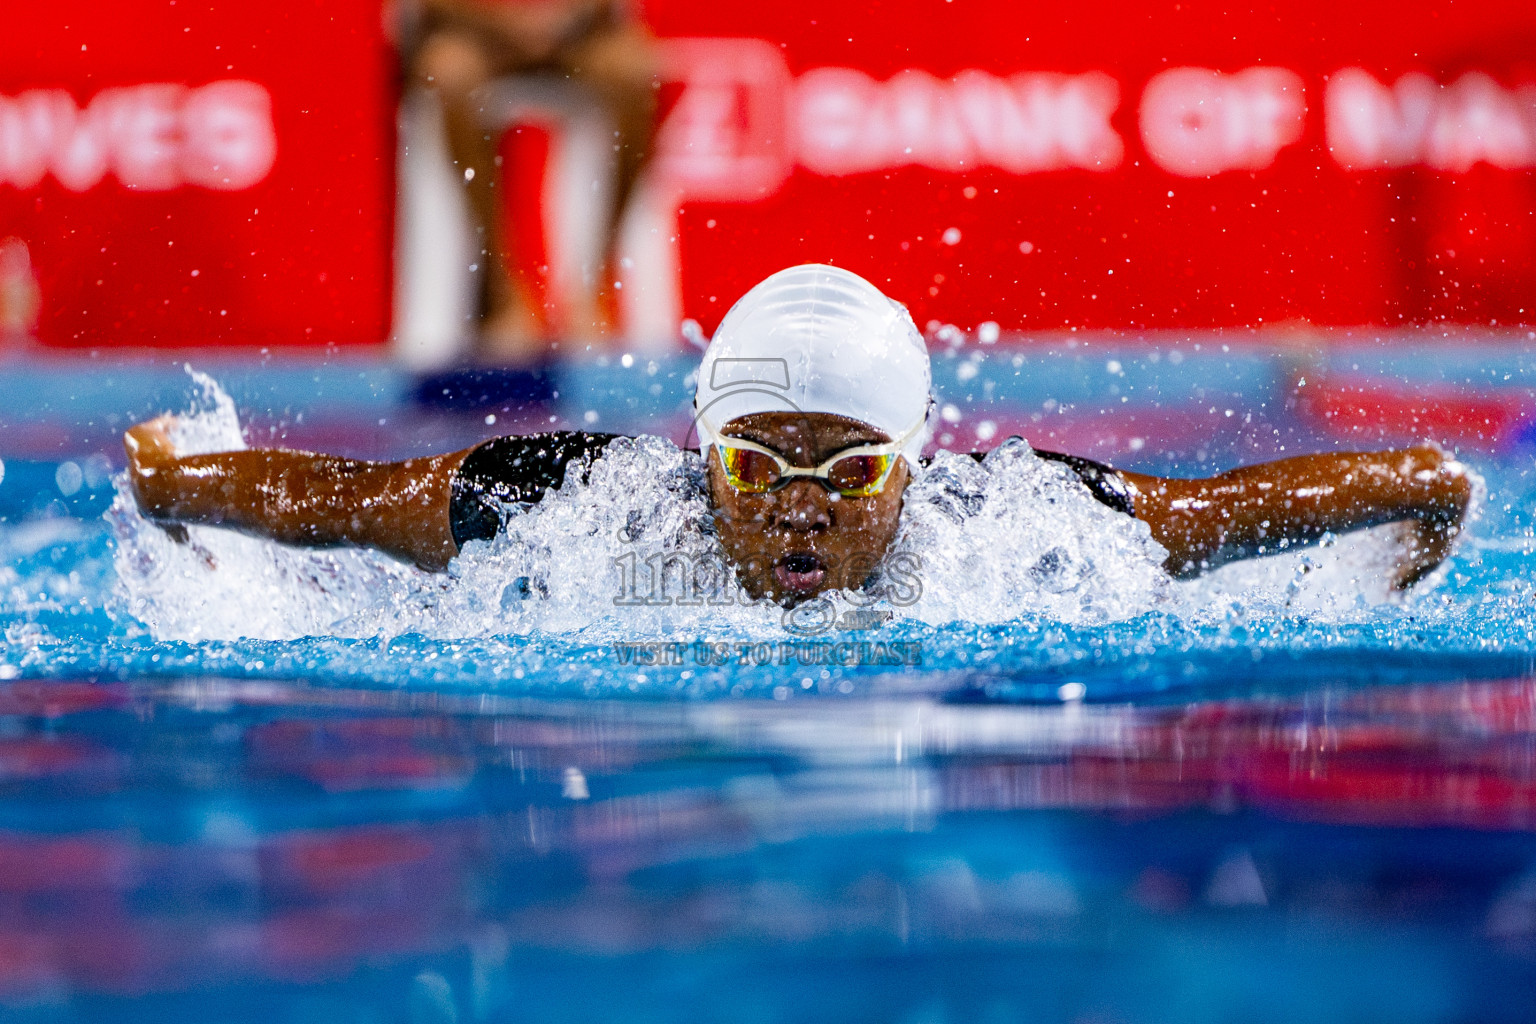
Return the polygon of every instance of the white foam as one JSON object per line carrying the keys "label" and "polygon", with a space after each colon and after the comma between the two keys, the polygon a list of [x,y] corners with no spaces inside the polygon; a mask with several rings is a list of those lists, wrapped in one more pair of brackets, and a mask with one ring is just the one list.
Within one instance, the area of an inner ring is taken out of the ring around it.
{"label": "white foam", "polygon": [[[527,511],[515,513],[494,541],[469,543],[445,573],[431,574],[370,550],[294,548],[214,527],[190,527],[183,543],[141,516],[121,476],[109,518],[115,534],[116,608],[163,640],[290,639],[305,636],[459,638],[556,633],[602,643],[618,638],[720,635],[784,636],[784,612],[773,604],[749,601],[730,571],[714,537],[700,458],[656,437],[614,442],[582,482],[574,476]],[[1197,621],[1247,605],[1338,616],[1387,599],[1384,581],[1394,546],[1389,527],[1350,536],[1335,546],[1230,566],[1194,583],[1176,584],[1159,568],[1166,553],[1151,537],[1146,524],[1103,507],[1063,465],[1041,459],[1016,439],[995,449],[983,462],[941,451],[909,487],[894,554],[907,557],[922,591],[915,603],[877,602],[874,608],[933,625],[954,622],[995,623],[1030,617],[1086,625],[1122,620],[1158,609]],[[233,403],[211,378],[195,373],[196,400],[173,434],[179,450],[188,453],[245,448]],[[679,602],[683,566],[704,567],[702,601]],[[828,602],[832,615],[871,603],[866,595],[836,595]],[[654,585],[650,568],[665,563],[664,583]]]}
{"label": "white foam", "polygon": [[1129,618],[1168,600],[1171,581],[1159,566],[1167,554],[1151,537],[1146,523],[1113,511],[1095,499],[1066,466],[1038,458],[1024,441],[1013,439],[993,450],[980,465],[968,456],[940,451],[906,493],[902,529],[894,548],[921,558],[922,597],[911,611],[933,624],[957,620],[991,624],[1029,615],[1082,624]]}
{"label": "white foam", "polygon": [[178,416],[170,434],[171,441],[181,455],[193,455],[246,449],[247,445],[242,431],[234,401],[210,375],[193,369],[189,364],[183,364],[193,383],[191,406],[187,412]]}
{"label": "white foam", "polygon": [[[108,515],[116,535],[117,609],[144,624],[157,639],[290,639],[309,635],[466,637],[591,629],[653,634],[707,620],[732,619],[740,626],[776,627],[778,609],[751,606],[732,578],[710,606],[677,605],[675,589],[652,603],[629,607],[614,559],[632,556],[638,568],[660,555],[683,555],[701,564],[723,563],[708,527],[699,458],[657,438],[616,443],[594,466],[586,484],[573,479],[528,511],[513,515],[506,530],[491,542],[470,542],[445,574],[428,573],[376,552],[345,548],[315,550],[286,546],[215,527],[191,526],[183,543],[140,515],[123,477],[116,481],[118,495]],[[195,373],[199,397],[173,433],[178,449],[186,454],[245,448],[233,404],[211,379]],[[642,574],[638,595],[650,591]]]}

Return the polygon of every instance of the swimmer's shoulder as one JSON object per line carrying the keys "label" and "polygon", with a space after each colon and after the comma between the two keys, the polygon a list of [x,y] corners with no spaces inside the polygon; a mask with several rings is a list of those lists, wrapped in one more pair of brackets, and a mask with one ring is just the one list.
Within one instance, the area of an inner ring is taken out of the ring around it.
{"label": "swimmer's shoulder", "polygon": [[487,440],[471,449],[457,468],[451,481],[450,526],[455,542],[461,545],[471,539],[490,539],[500,528],[504,508],[537,501],[546,490],[561,487],[570,464],[589,465],[613,442],[625,436],[620,434],[574,431],[555,431],[521,435],[507,435]]}
{"label": "swimmer's shoulder", "polygon": [[541,464],[562,465],[572,460],[595,457],[614,441],[626,436],[612,433],[561,430],[527,434],[505,435],[489,439],[474,447],[464,461],[466,467],[473,463],[480,468],[497,465],[516,466]]}
{"label": "swimmer's shoulder", "polygon": [[[1083,457],[1041,449],[1034,449],[1034,454],[1044,460],[1059,463],[1073,472],[1096,500],[1107,507],[1126,515],[1135,516],[1131,488],[1120,472],[1107,464]],[[969,456],[979,462],[986,458],[987,452],[969,452]]]}
{"label": "swimmer's shoulder", "polygon": [[482,491],[507,504],[533,500],[547,488],[557,487],[563,482],[567,467],[573,463],[588,465],[615,441],[627,437],[619,434],[563,430],[492,438],[472,448],[458,468],[455,481],[460,487]]}

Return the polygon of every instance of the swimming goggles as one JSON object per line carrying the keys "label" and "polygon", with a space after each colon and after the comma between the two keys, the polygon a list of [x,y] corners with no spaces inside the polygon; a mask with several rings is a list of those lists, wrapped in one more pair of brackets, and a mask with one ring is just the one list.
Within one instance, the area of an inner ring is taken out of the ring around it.
{"label": "swimming goggles", "polygon": [[881,491],[894,468],[902,450],[924,425],[926,419],[920,419],[911,429],[895,440],[885,444],[861,446],[842,450],[815,468],[792,467],[779,452],[744,439],[724,436],[713,430],[716,448],[728,483],[737,491],[750,494],[762,494],[782,488],[799,476],[817,480],[826,489],[845,497],[869,497]]}

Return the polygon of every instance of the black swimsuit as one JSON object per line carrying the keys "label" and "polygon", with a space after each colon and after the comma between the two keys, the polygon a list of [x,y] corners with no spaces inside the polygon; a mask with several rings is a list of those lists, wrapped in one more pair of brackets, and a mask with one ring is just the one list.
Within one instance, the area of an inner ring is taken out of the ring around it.
{"label": "black swimsuit", "polygon": [[[453,538],[460,547],[469,540],[493,538],[501,526],[504,506],[536,502],[547,488],[559,488],[572,461],[588,466],[619,434],[562,431],[536,434],[507,436],[488,440],[475,448],[460,466],[451,483],[450,523]],[[1036,450],[1040,458],[1061,463],[1074,472],[1095,499],[1117,512],[1134,516],[1130,490],[1118,471],[1102,463],[1072,455]],[[979,461],[986,453],[972,453]]]}

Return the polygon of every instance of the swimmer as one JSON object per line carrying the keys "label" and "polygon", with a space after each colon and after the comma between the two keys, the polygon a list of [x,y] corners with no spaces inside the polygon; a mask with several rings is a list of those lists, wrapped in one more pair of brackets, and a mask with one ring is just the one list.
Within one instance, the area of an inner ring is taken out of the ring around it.
{"label": "swimmer", "polygon": [[[696,424],[718,539],[749,595],[789,604],[828,590],[863,587],[897,534],[904,492],[921,467],[933,406],[928,352],[906,309],[846,269],[807,264],[774,274],[746,294],[728,313],[703,356],[695,399]],[[133,427],[125,435],[132,488],[145,515],[164,524],[217,524],[296,545],[367,545],[430,570],[443,570],[469,540],[492,538],[509,517],[599,458],[617,435],[565,432],[495,438],[463,451],[399,462],[371,462],[279,449],[178,456],[170,436],[175,420],[165,416]],[[1066,467],[1098,502],[1143,521],[1168,553],[1164,568],[1176,578],[1192,577],[1224,563],[1374,525],[1402,523],[1401,549],[1391,583],[1404,590],[1429,574],[1449,555],[1471,501],[1473,486],[1468,470],[1433,443],[1398,450],[1304,455],[1196,479],[1163,478],[1115,469],[1083,458],[1042,451],[1035,454]]]}

